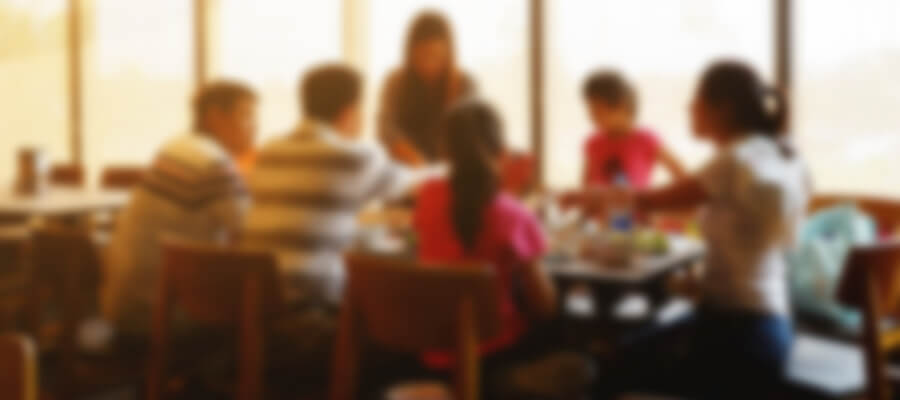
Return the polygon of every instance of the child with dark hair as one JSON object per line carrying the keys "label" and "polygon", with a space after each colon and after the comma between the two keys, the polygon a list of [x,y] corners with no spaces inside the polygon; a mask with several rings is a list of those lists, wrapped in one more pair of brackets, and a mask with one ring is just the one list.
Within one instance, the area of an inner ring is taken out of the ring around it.
{"label": "child with dark hair", "polygon": [[591,118],[597,131],[586,141],[584,149],[586,159],[583,182],[585,186],[609,185],[613,183],[626,184],[639,188],[646,187],[650,182],[654,165],[660,162],[676,180],[684,175],[684,170],[676,159],[660,142],[653,132],[635,125],[638,108],[638,97],[633,87],[618,73],[611,71],[598,71],[589,76],[583,87],[583,95]]}
{"label": "child with dark hair", "polygon": [[[491,266],[497,279],[496,292],[501,329],[497,336],[481,343],[481,352],[484,357],[485,384],[490,386],[487,398],[501,398],[494,390],[513,390],[509,379],[517,373],[548,381],[547,369],[555,368],[554,361],[546,361],[548,341],[536,339],[542,330],[534,328],[534,322],[552,315],[556,309],[555,288],[540,260],[546,249],[545,238],[537,218],[511,194],[504,191],[501,180],[501,165],[505,150],[501,122],[491,107],[481,102],[469,101],[453,107],[441,122],[439,152],[450,168],[449,177],[428,182],[420,190],[414,217],[414,226],[419,238],[419,258],[426,263],[437,265],[452,263],[478,262]],[[585,367],[581,359],[561,357],[560,365],[575,365],[569,379],[554,380],[553,384],[578,388],[586,380]],[[447,368],[453,361],[452,355],[441,352],[427,352],[424,357],[425,364],[433,368]]]}

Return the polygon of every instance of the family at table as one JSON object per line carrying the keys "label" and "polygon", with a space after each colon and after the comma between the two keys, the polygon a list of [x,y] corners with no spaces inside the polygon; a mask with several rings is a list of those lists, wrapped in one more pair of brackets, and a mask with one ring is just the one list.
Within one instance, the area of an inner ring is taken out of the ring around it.
{"label": "family at table", "polygon": [[[287,335],[322,338],[321,343],[304,342],[278,351],[296,355],[298,374],[313,380],[329,361],[315,357],[331,345],[344,282],[342,257],[358,237],[358,213],[370,202],[413,198],[412,222],[418,259],[426,266],[468,261],[484,262],[494,268],[502,333],[480,345],[489,368],[513,368],[540,360],[553,347],[531,340],[558,312],[562,296],[544,262],[549,246],[542,223],[509,183],[508,150],[504,141],[503,116],[478,95],[475,81],[456,65],[450,26],[440,14],[423,13],[414,20],[408,34],[404,63],[385,81],[377,118],[378,144],[363,141],[362,77],[351,67],[337,64],[320,66],[303,75],[298,91],[301,114],[295,129],[253,150],[258,102],[251,87],[224,80],[204,86],[193,100],[194,132],[165,143],[118,218],[109,248],[105,283],[101,294],[104,311],[122,335],[145,336],[159,272],[161,242],[166,235],[246,246],[273,252],[280,263],[284,288],[300,322]],[[694,331],[687,355],[683,359],[646,363],[647,357],[626,357],[622,364],[592,366],[601,373],[590,384],[596,396],[612,395],[638,387],[702,398],[761,398],[779,380],[792,343],[784,256],[805,213],[811,189],[802,156],[784,134],[788,108],[785,97],[762,81],[754,70],[738,60],[711,63],[700,75],[689,112],[696,137],[714,144],[715,156],[699,171],[687,172],[656,132],[636,125],[640,97],[624,76],[605,70],[587,76],[581,96],[596,129],[584,145],[585,163],[582,189],[553,195],[553,202],[564,209],[577,208],[607,230],[629,232],[646,216],[659,212],[702,209],[700,223],[705,249],[701,296],[693,316],[682,323]],[[452,361],[437,351],[421,355],[421,369],[439,371]],[[674,178],[664,187],[650,187],[650,176],[658,164]]]}

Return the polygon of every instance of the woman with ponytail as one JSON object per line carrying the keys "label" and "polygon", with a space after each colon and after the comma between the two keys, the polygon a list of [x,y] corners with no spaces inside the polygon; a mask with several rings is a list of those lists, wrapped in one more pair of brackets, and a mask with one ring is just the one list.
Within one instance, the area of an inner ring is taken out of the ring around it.
{"label": "woman with ponytail", "polygon": [[[548,316],[555,311],[555,292],[552,283],[537,261],[545,252],[545,239],[537,219],[511,195],[503,191],[500,176],[501,161],[505,152],[501,123],[492,108],[481,102],[469,101],[460,104],[451,109],[443,119],[440,128],[440,154],[450,169],[448,178],[427,183],[420,189],[414,219],[415,228],[419,236],[420,258],[427,263],[448,263],[472,261],[484,263],[494,269],[497,277],[497,292],[502,329],[498,336],[482,344],[482,353],[488,355],[511,351],[519,342],[528,329],[528,315]],[[425,359],[427,365],[434,367],[446,366],[451,360],[443,353],[427,353]],[[518,288],[522,290],[522,302],[517,301]]]}
{"label": "woman with ponytail", "polygon": [[568,196],[567,200],[600,210],[610,207],[632,207],[643,213],[690,207],[703,207],[702,229],[707,245],[706,267],[697,312],[691,326],[694,330],[690,366],[678,371],[689,371],[694,379],[682,377],[679,382],[693,382],[691,398],[770,398],[768,392],[779,379],[789,355],[792,339],[792,327],[788,305],[785,255],[805,214],[810,191],[807,168],[784,134],[789,106],[780,92],[763,84],[753,69],[741,62],[725,61],[712,64],[701,77],[691,109],[693,129],[700,138],[710,141],[717,148],[714,158],[695,175],[662,188],[634,192],[615,188],[593,190]]}

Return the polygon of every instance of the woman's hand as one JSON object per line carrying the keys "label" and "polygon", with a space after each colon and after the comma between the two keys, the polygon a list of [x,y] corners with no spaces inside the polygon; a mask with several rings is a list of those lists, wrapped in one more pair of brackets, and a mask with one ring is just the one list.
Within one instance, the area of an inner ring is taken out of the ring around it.
{"label": "woman's hand", "polygon": [[425,159],[407,140],[401,139],[396,139],[390,143],[390,151],[394,158],[398,161],[409,166],[416,167],[422,166],[427,163]]}

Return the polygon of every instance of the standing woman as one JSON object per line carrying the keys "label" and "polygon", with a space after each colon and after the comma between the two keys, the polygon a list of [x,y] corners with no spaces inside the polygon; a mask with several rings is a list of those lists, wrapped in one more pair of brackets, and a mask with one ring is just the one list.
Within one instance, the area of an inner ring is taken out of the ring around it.
{"label": "standing woman", "polygon": [[436,126],[443,112],[459,99],[474,93],[474,82],[456,67],[451,26],[443,15],[434,12],[426,11],[417,16],[411,25],[407,36],[404,65],[389,75],[384,86],[378,114],[378,135],[396,160],[412,165],[418,165],[435,161],[437,157],[437,141]]}

